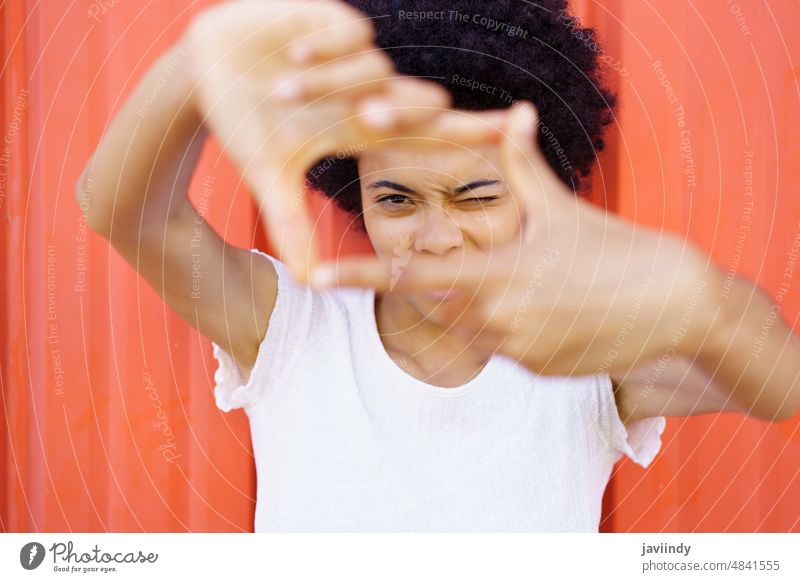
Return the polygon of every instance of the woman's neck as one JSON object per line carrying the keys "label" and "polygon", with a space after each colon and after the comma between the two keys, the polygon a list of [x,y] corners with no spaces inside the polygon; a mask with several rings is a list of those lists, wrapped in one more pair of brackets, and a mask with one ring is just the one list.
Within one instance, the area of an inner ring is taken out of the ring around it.
{"label": "woman's neck", "polygon": [[490,357],[479,355],[474,349],[470,349],[468,340],[447,332],[447,328],[424,316],[403,296],[391,294],[376,294],[375,303],[375,314],[377,329],[387,353],[408,371],[415,369],[427,378],[437,378],[444,383],[458,385],[465,383],[482,369]]}

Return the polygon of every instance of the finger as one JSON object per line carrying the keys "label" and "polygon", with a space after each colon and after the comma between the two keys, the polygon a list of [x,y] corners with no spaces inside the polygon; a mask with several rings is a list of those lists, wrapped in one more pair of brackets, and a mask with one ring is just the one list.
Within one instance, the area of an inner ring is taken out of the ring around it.
{"label": "finger", "polygon": [[302,15],[312,32],[301,37],[290,46],[288,52],[289,58],[296,63],[306,63],[331,59],[367,49],[374,44],[375,33],[370,18],[357,10],[341,2],[319,2],[310,6]]}
{"label": "finger", "polygon": [[[479,112],[436,108],[416,105],[412,110],[408,104],[393,106],[384,106],[375,102],[374,106],[379,115],[388,116],[388,121],[381,120],[377,125],[384,124],[385,130],[383,135],[373,135],[375,147],[389,148],[398,146],[431,149],[441,148],[443,146],[458,146],[488,144],[500,144],[507,115],[507,110],[495,110]],[[398,120],[394,118],[404,109],[408,112]],[[376,126],[370,123],[370,130],[374,132]],[[362,124],[369,123],[362,120]]]}
{"label": "finger", "polygon": [[412,292],[428,290],[453,290],[462,296],[475,291],[492,274],[491,263],[491,253],[479,255],[467,255],[461,263],[443,266],[441,258],[416,255],[407,264],[393,259],[355,258],[342,259],[336,262],[317,266],[311,276],[311,284],[317,287],[339,286],[344,287],[372,287],[381,292]]}
{"label": "finger", "polygon": [[448,109],[435,117],[419,134],[423,141],[429,142],[434,148],[438,142],[453,145],[471,145],[499,143],[502,136],[502,130],[507,114],[507,110],[486,111],[478,112]]}
{"label": "finger", "polygon": [[414,126],[424,124],[449,107],[451,103],[451,98],[448,92],[438,84],[421,79],[401,76],[386,84],[384,91],[380,94],[363,100],[358,104],[357,111],[362,116],[360,120],[367,129],[382,131],[396,130],[402,127]]}
{"label": "finger", "polygon": [[319,260],[319,251],[314,234],[314,226],[303,189],[302,183],[292,178],[288,171],[278,171],[262,170],[252,187],[258,191],[261,202],[259,209],[259,218],[264,222],[268,239],[277,252],[278,257],[290,268],[295,279],[300,283],[307,284],[310,278],[310,272]]}
{"label": "finger", "polygon": [[278,82],[275,95],[285,100],[317,99],[331,96],[353,98],[359,98],[371,93],[378,93],[383,90],[388,80],[397,76],[391,61],[383,51],[374,50],[323,63],[313,68],[304,70],[293,77]]}
{"label": "finger", "polygon": [[530,226],[529,216],[536,213],[540,210],[540,197],[539,192],[543,190],[541,178],[533,168],[538,157],[533,150],[538,114],[529,102],[524,102],[512,107],[510,112],[501,144],[501,165],[507,184],[519,207],[521,213],[526,219],[526,226]]}
{"label": "finger", "polygon": [[519,205],[527,227],[525,236],[530,237],[534,220],[550,215],[561,201],[560,197],[566,186],[558,179],[538,146],[536,139],[536,129],[538,125],[538,112],[530,102],[522,102],[511,108],[501,143],[501,158],[502,170],[512,194]]}
{"label": "finger", "polygon": [[[290,57],[312,57],[320,44],[331,43],[335,45],[319,52],[336,54],[336,50],[348,51],[369,45],[374,37],[374,32],[368,20],[358,11],[342,3],[327,1],[310,3],[297,1],[289,10],[285,2],[243,1],[239,2],[222,2],[202,10],[191,20],[186,32],[187,37],[192,39],[191,45],[200,50],[210,48],[215,55],[228,55],[241,51],[250,52],[261,49],[265,58],[271,57],[277,46],[280,53],[288,53]],[[309,43],[309,50],[302,48],[301,43]]]}

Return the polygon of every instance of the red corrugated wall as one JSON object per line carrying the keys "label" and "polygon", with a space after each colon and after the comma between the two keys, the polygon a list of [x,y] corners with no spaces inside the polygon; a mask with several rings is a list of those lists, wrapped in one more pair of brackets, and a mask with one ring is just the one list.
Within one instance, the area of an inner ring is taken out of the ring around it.
{"label": "red corrugated wall", "polygon": [[[212,2],[89,0],[17,0],[1,4],[3,145],[0,156],[0,262],[4,292],[0,306],[0,389],[0,531],[248,531],[253,525],[255,479],[245,413],[221,414],[213,404],[211,344],[174,315],[102,239],[87,230],[74,197],[75,181],[110,120],[150,63],[178,36],[193,13]],[[751,277],[780,302],[784,319],[795,326],[800,308],[799,276],[790,267],[790,250],[800,234],[800,160],[797,130],[800,125],[800,39],[793,29],[800,16],[800,5],[791,0],[725,2],[585,0],[575,4],[576,11],[599,30],[610,65],[608,81],[620,94],[619,116],[594,179],[594,200],[637,222],[679,233],[706,250],[721,269]],[[734,415],[710,415],[692,419],[669,419],[663,452],[646,472],[627,460],[621,463],[606,494],[603,531],[800,531],[800,439],[797,419],[772,425]],[[225,238],[241,246],[267,248],[252,204],[235,171],[212,141],[204,152],[192,189],[192,198],[208,205],[207,219]],[[327,255],[367,248],[365,240],[341,240],[343,216],[326,210],[321,221]],[[753,197],[747,198],[744,170],[752,168]],[[671,103],[663,83],[665,78],[675,93]]]}

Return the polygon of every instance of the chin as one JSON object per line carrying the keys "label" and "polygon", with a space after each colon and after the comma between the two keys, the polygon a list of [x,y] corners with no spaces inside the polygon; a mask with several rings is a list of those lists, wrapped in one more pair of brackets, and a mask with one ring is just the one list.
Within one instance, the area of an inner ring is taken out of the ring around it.
{"label": "chin", "polygon": [[414,295],[410,300],[411,304],[424,318],[433,323],[447,327],[449,326],[442,313],[442,307],[447,304],[447,300],[436,299],[422,295]]}

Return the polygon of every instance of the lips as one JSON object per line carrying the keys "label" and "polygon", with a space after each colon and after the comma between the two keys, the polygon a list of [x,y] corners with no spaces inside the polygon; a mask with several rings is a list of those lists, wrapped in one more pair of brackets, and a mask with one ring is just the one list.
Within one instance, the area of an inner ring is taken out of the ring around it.
{"label": "lips", "polygon": [[426,292],[425,295],[429,298],[433,300],[440,301],[445,301],[453,299],[458,296],[458,291],[450,289],[448,290],[435,290]]}

